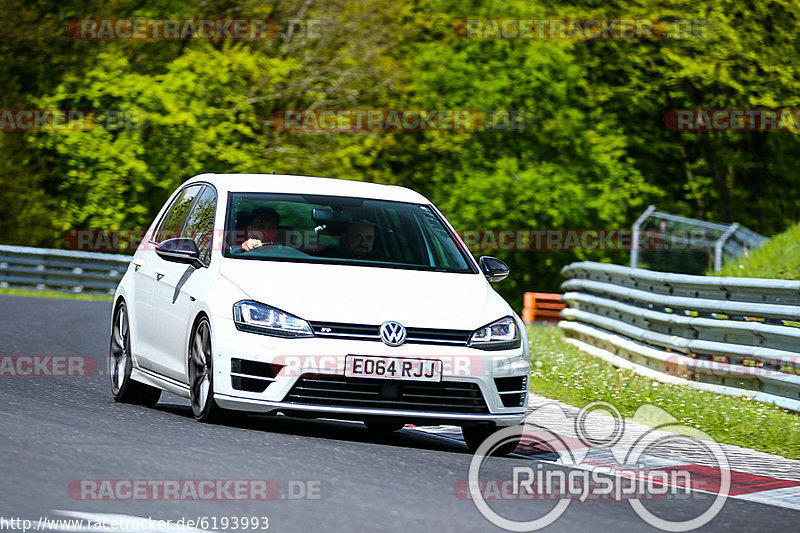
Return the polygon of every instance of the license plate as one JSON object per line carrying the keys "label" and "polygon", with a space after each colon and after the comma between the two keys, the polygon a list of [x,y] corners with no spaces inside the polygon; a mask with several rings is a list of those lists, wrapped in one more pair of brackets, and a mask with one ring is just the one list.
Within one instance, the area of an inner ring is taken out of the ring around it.
{"label": "license plate", "polygon": [[396,379],[418,381],[441,381],[442,375],[442,360],[367,356],[358,356],[348,355],[345,359],[345,377],[368,377],[386,379]]}

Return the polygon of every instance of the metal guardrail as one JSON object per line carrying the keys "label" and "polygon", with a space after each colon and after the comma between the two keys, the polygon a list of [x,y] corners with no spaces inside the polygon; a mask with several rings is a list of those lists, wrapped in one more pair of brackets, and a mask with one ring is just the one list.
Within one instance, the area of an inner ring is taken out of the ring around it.
{"label": "metal guardrail", "polygon": [[699,276],[657,272],[609,264],[582,262],[565,266],[561,273],[568,279],[563,284],[565,308],[559,325],[569,337],[597,347],[650,370],[704,384],[702,388],[726,394],[757,392],[756,398],[800,411],[800,281]]}
{"label": "metal guardrail", "polygon": [[128,267],[131,257],[111,254],[50,249],[16,246],[0,245],[0,288],[16,288],[90,294],[113,294],[122,276]]}

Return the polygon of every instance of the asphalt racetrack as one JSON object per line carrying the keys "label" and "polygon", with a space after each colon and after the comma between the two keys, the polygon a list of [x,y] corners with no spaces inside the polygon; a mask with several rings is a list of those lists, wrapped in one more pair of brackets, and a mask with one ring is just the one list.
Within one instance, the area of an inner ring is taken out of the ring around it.
{"label": "asphalt racetrack", "polygon": [[[440,532],[502,531],[482,516],[471,501],[457,497],[453,486],[467,477],[471,456],[460,442],[410,429],[387,435],[372,435],[361,423],[290,418],[285,416],[248,416],[223,425],[204,425],[194,420],[187,400],[165,393],[155,409],[114,403],[105,373],[111,303],[1,295],[0,300],[0,355],[81,355],[96,358],[99,370],[90,377],[0,377],[0,515],[5,520],[98,516],[102,513],[178,521],[208,517],[206,526],[185,529],[214,529],[211,517],[216,518],[217,531],[232,530],[232,517],[267,517],[269,530],[300,532],[421,531]],[[82,480],[254,480],[266,480],[281,490],[267,501],[164,499],[93,500],[98,491],[81,493]],[[572,501],[564,514],[545,531],[658,531],[636,515],[627,501]],[[702,529],[708,531],[796,531],[800,515],[797,511],[730,498],[716,518]],[[688,498],[667,497],[646,504],[654,514],[674,520],[694,518],[710,505],[713,495],[693,492]],[[480,476],[487,478],[508,478],[513,465],[541,464],[543,469],[565,469],[546,455],[539,458],[516,457],[489,459]],[[509,518],[530,520],[544,515],[556,504],[552,501],[494,502],[492,507]],[[228,528],[222,528],[222,518],[228,518]]]}

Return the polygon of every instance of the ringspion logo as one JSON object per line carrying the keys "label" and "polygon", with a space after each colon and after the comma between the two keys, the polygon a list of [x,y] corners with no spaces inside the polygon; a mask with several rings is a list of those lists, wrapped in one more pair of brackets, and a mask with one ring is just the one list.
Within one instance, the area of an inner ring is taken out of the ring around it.
{"label": "ringspion logo", "polygon": [[[669,532],[691,531],[712,521],[724,506],[731,489],[731,473],[727,457],[721,446],[700,430],[684,425],[665,411],[653,405],[642,405],[633,419],[660,420],[664,422],[642,433],[630,430],[615,407],[605,402],[594,402],[582,408],[573,421],[557,403],[541,405],[526,416],[523,437],[534,441],[535,446],[557,456],[561,468],[520,466],[514,461],[493,462],[490,477],[482,477],[481,472],[494,451],[505,444],[519,440],[521,428],[512,426],[496,431],[478,448],[470,463],[468,479],[457,481],[453,487],[455,497],[471,500],[482,515],[494,525],[510,531],[536,531],[551,525],[564,514],[572,501],[627,501],[635,513],[650,526]],[[661,517],[644,504],[665,497],[688,498],[696,487],[715,495],[685,515]],[[647,456],[677,446],[689,451],[702,461],[710,475],[701,481],[694,479],[691,468],[649,461]],[[508,507],[491,508],[488,501],[533,501],[557,501],[552,507],[531,506],[508,517]],[[605,459],[598,464],[588,450],[599,450]],[[497,477],[505,469],[507,476]]]}

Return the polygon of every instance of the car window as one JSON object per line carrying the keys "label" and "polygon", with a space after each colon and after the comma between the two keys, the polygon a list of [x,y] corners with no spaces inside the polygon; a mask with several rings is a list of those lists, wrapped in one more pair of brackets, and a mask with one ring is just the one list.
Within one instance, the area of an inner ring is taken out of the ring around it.
{"label": "car window", "polygon": [[420,221],[420,225],[423,229],[423,235],[428,245],[428,250],[433,257],[432,263],[448,268],[456,268],[459,263],[460,254],[459,249],[454,240],[448,237],[448,232],[446,228],[431,210],[420,210],[418,214]]}
{"label": "car window", "polygon": [[181,236],[192,238],[197,245],[200,251],[200,260],[207,265],[210,261],[215,213],[217,201],[216,191],[211,186],[206,186],[195,203],[191,211],[186,220],[186,223]]}
{"label": "car window", "polygon": [[[408,269],[477,273],[468,258],[468,252],[461,247],[432,206],[391,201],[332,196],[255,193],[230,193],[226,219],[224,256],[243,259],[346,264]],[[256,238],[261,245],[249,250],[241,245]],[[269,221],[269,228],[255,227],[250,221],[264,221],[267,217]]]}
{"label": "car window", "polygon": [[180,236],[182,230],[188,213],[197,195],[203,187],[203,185],[193,185],[183,190],[176,198],[170,207],[156,232],[155,242],[159,242]]}

